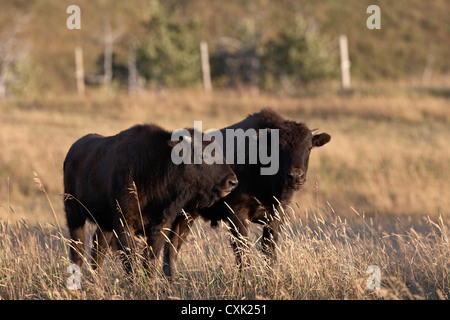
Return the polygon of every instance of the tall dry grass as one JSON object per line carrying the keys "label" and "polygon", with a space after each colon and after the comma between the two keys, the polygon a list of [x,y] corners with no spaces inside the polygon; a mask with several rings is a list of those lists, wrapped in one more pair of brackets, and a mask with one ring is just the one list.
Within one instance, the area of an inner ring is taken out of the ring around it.
{"label": "tall dry grass", "polygon": [[[235,265],[226,225],[222,224],[218,230],[214,230],[200,221],[196,222],[178,261],[178,271],[172,283],[165,279],[160,265],[155,266],[151,275],[140,268],[132,278],[125,277],[121,263],[117,256],[109,254],[102,272],[96,273],[88,265],[81,271],[81,290],[69,290],[65,284],[71,275],[66,271],[70,264],[66,254],[70,241],[61,236],[56,225],[49,224],[29,225],[25,220],[12,223],[7,221],[0,222],[0,298],[5,299],[335,299],[448,299],[450,295],[448,226],[440,219],[435,221],[426,216],[415,225],[406,219],[398,219],[395,223],[387,225],[384,221],[365,217],[356,211],[352,219],[343,218],[330,210],[326,212],[311,212],[305,219],[291,211],[284,225],[278,252],[278,263],[269,265],[260,254],[257,233],[252,234],[248,252],[251,263],[241,274]],[[368,267],[374,265],[380,269],[380,289],[371,289],[368,285]]]}
{"label": "tall dry grass", "polygon": [[[198,91],[157,92],[132,98],[120,95],[104,96],[92,94],[83,100],[72,96],[12,99],[0,102],[0,297],[6,299],[125,299],[142,298],[221,299],[226,298],[309,299],[449,298],[449,262],[450,154],[448,143],[450,116],[448,98],[410,89],[392,90],[385,91],[361,91],[350,94],[313,94],[297,97],[238,91],[218,92],[208,95]],[[179,255],[179,271],[173,284],[168,283],[161,274],[159,266],[151,277],[140,270],[133,282],[125,279],[120,262],[114,257],[109,258],[104,272],[97,275],[86,266],[82,271],[82,291],[67,290],[68,245],[62,198],[62,161],[71,144],[85,133],[114,134],[136,123],[154,122],[170,130],[193,125],[193,120],[202,120],[204,129],[226,126],[265,106],[273,107],[288,118],[305,122],[311,127],[317,127],[333,136],[330,143],[312,153],[306,187],[295,195],[279,246],[279,262],[273,266],[267,265],[258,250],[258,228],[254,227],[249,249],[252,263],[242,276],[236,269],[225,225],[214,230],[200,221],[194,225],[191,236]],[[381,272],[381,290],[367,289],[367,267],[377,265]],[[41,190],[35,187],[33,171],[38,173]]]}

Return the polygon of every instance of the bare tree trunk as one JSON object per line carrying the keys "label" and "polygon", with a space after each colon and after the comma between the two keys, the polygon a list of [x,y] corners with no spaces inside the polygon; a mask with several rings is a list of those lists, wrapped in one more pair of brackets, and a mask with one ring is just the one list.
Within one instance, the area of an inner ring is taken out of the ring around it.
{"label": "bare tree trunk", "polygon": [[13,65],[22,59],[27,55],[27,51],[25,47],[18,38],[18,35],[22,29],[22,28],[31,18],[31,13],[18,19],[9,33],[4,39],[0,39],[0,98],[6,98],[6,90],[8,69]]}
{"label": "bare tree trunk", "polygon": [[133,43],[130,46],[128,58],[128,91],[130,96],[134,96],[136,94],[138,87],[138,73],[136,65],[136,49]]}
{"label": "bare tree trunk", "polygon": [[104,17],[104,24],[103,43],[105,47],[104,50],[104,69],[103,82],[107,92],[109,92],[111,88],[111,84],[113,77],[113,48],[114,42],[118,40],[122,34],[123,28],[121,27],[115,30],[112,30],[111,25],[110,15],[106,14]]}

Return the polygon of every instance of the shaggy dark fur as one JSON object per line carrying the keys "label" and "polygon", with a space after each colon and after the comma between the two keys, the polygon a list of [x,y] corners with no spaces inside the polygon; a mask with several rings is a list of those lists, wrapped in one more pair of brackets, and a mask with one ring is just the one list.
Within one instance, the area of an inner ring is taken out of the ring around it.
{"label": "shaggy dark fur", "polygon": [[172,244],[166,244],[164,252],[164,270],[167,276],[171,276],[176,262],[177,253],[189,231],[189,227],[198,216],[210,221],[214,227],[221,220],[230,224],[232,235],[232,244],[239,266],[242,266],[242,254],[248,234],[248,222],[263,224],[262,247],[264,253],[271,259],[276,259],[275,245],[278,239],[278,234],[280,223],[283,217],[276,217],[275,208],[281,216],[283,212],[279,207],[289,203],[294,192],[300,189],[306,181],[306,176],[310,152],[313,147],[319,147],[329,142],[331,138],[327,133],[313,134],[304,123],[299,123],[285,119],[271,109],[266,109],[251,115],[242,121],[221,130],[225,138],[225,130],[229,128],[234,129],[241,128],[245,131],[250,128],[257,129],[279,129],[279,171],[274,175],[260,175],[261,164],[232,164],[231,167],[239,179],[239,186],[227,196],[208,208],[189,212],[189,217],[178,216],[171,228],[177,236],[170,236]]}
{"label": "shaggy dark fur", "polygon": [[[185,164],[175,165],[171,159],[172,147],[179,143],[171,141],[171,134],[155,125],[137,125],[114,136],[106,137],[95,134],[86,135],[73,144],[68,153],[64,162],[64,187],[66,196],[65,207],[67,222],[73,244],[71,250],[71,261],[79,266],[83,263],[85,233],[84,228],[87,218],[99,226],[94,236],[95,247],[92,251],[93,267],[101,266],[107,245],[122,251],[125,270],[131,271],[130,254],[135,250],[133,236],[137,234],[144,234],[147,238],[149,259],[156,258],[163,246],[165,229],[170,227],[182,210],[190,211],[207,207],[228,194],[237,184],[236,177],[228,164]],[[208,144],[203,143],[203,148]]]}

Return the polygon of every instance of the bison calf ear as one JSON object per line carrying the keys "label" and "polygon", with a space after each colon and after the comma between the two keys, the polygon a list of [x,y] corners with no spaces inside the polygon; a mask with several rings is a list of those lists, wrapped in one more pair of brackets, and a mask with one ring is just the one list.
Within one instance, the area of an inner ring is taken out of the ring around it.
{"label": "bison calf ear", "polygon": [[180,141],[178,141],[168,140],[168,145],[172,148],[176,146],[176,145],[180,143]]}
{"label": "bison calf ear", "polygon": [[325,133],[320,133],[322,134],[315,135],[313,136],[312,143],[314,147],[319,147],[324,145],[330,141],[331,137],[329,134]]}

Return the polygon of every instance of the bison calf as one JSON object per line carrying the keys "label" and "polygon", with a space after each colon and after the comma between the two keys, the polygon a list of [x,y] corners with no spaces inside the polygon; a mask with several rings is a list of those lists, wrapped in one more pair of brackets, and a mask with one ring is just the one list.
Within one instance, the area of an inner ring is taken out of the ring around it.
{"label": "bison calf", "polygon": [[[315,130],[310,130],[305,124],[285,119],[272,109],[264,109],[260,112],[255,113],[240,122],[220,130],[225,138],[226,129],[240,129],[244,130],[253,129],[257,131],[261,129],[278,130],[279,135],[277,161],[279,165],[278,171],[273,175],[261,175],[261,168],[267,166],[259,160],[256,164],[240,163],[235,159],[238,155],[234,152],[235,161],[231,166],[239,180],[239,186],[227,196],[208,208],[199,208],[189,212],[188,218],[183,215],[178,215],[170,229],[176,230],[176,234],[169,235],[172,244],[166,243],[164,251],[164,271],[169,277],[173,274],[178,253],[186,237],[194,220],[200,216],[216,227],[219,221],[224,221],[230,224],[230,230],[233,236],[232,244],[238,265],[242,267],[243,257],[249,232],[249,223],[251,222],[264,225],[261,241],[263,251],[270,260],[275,260],[276,256],[275,246],[277,242],[283,212],[282,208],[288,205],[292,198],[294,192],[301,189],[305,185],[311,149],[326,145],[332,137],[326,133],[319,133]],[[246,144],[245,153],[248,159],[249,148]]]}
{"label": "bison calf", "polygon": [[[164,243],[164,236],[182,210],[191,211],[208,207],[231,192],[237,186],[237,178],[228,164],[174,164],[171,159],[172,148],[179,142],[171,140],[171,134],[155,125],[137,125],[114,136],[104,137],[97,134],[86,135],[73,144],[64,160],[64,191],[66,195],[65,205],[66,217],[71,239],[73,243],[71,249],[71,261],[80,267],[83,262],[85,233],[84,228],[87,219],[98,225],[94,237],[94,247],[92,251],[93,268],[101,266],[107,245],[121,250],[125,269],[131,271],[130,255],[134,250],[134,234],[141,234],[147,237],[148,260],[157,258]],[[194,130],[189,130],[193,137]],[[192,137],[181,137],[188,139]]]}

